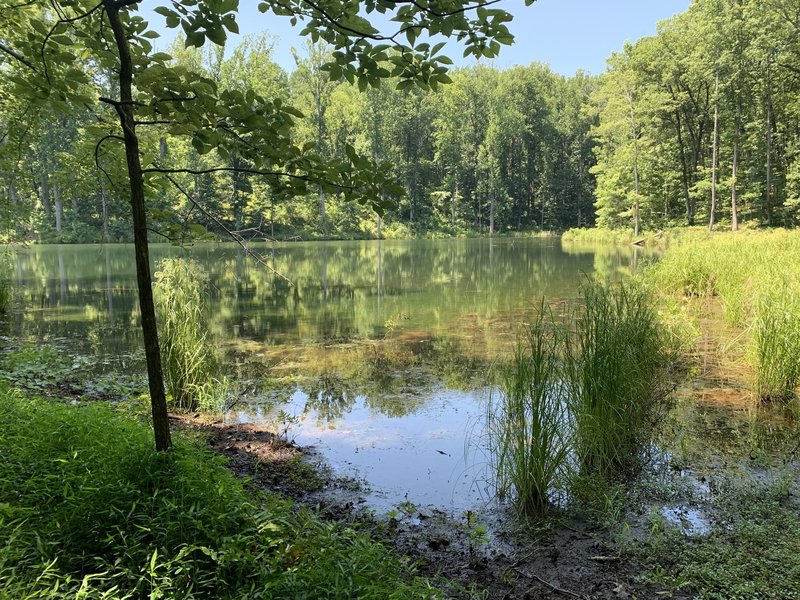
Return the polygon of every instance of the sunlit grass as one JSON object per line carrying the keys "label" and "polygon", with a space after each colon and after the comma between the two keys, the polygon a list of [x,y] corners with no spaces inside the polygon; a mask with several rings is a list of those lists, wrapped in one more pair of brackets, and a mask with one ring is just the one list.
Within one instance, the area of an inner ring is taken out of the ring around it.
{"label": "sunlit grass", "polygon": [[570,410],[574,424],[575,449],[580,475],[611,481],[635,475],[643,464],[644,454],[668,408],[667,398],[673,384],[670,374],[675,358],[670,351],[667,337],[648,290],[637,282],[610,285],[590,284],[585,287],[582,306],[578,310],[575,326],[565,362],[565,380],[568,386]]}
{"label": "sunlit grass", "polygon": [[654,288],[669,294],[680,294],[686,297],[714,298],[723,307],[725,323],[748,333],[750,339],[748,353],[754,371],[752,387],[754,394],[762,400],[786,399],[794,396],[800,376],[800,243],[800,232],[776,230],[767,232],[746,231],[738,233],[712,234],[694,232],[669,249],[648,275]]}
{"label": "sunlit grass", "polygon": [[196,410],[200,408],[214,408],[218,397],[215,378],[217,367],[217,359],[209,338],[204,296],[208,282],[208,276],[200,265],[195,260],[170,258],[162,260],[155,275],[154,295],[160,327],[159,331],[164,369],[169,393],[174,407],[180,410]]}
{"label": "sunlit grass", "polygon": [[545,312],[544,303],[537,319],[519,339],[513,359],[502,373],[500,399],[489,404],[487,429],[491,450],[490,454],[500,497],[512,497],[520,513],[526,517],[539,517],[549,508],[551,495],[565,476],[569,451],[569,439],[567,407],[564,384],[561,378],[561,340],[549,312]]}
{"label": "sunlit grass", "polygon": [[407,562],[364,535],[342,525],[324,522],[312,512],[291,506],[288,501],[249,492],[222,464],[222,459],[209,453],[190,439],[178,434],[174,449],[165,454],[154,451],[148,426],[101,403],[80,406],[26,399],[0,384],[0,456],[0,598],[314,598],[327,599],[350,598],[396,599],[440,597],[427,581],[416,577]]}

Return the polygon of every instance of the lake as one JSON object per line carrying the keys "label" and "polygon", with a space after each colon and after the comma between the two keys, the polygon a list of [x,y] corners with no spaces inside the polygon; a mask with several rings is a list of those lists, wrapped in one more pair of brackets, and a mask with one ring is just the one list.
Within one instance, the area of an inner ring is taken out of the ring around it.
{"label": "lake", "polygon": [[[198,260],[209,273],[209,327],[228,374],[240,382],[239,401],[226,415],[229,420],[270,424],[301,445],[313,445],[338,473],[367,482],[366,503],[385,512],[402,502],[464,510],[492,496],[482,435],[483,418],[493,392],[487,374],[496,360],[509,354],[518,333],[535,313],[544,296],[553,306],[576,297],[580,283],[590,276],[623,277],[652,257],[639,248],[563,246],[559,238],[546,238],[295,243],[253,246],[260,259],[247,258],[235,244],[205,244],[186,249],[152,245],[154,267],[163,257],[186,255]],[[90,356],[100,371],[143,372],[132,245],[75,245],[71,246],[31,246],[20,250],[16,258],[17,312],[9,325],[11,338],[50,343],[68,353]],[[748,436],[755,420],[738,404],[703,403],[708,385],[689,393],[679,407],[677,424],[692,439],[705,440],[725,427],[717,445],[733,444]],[[771,420],[755,419],[770,431],[785,432]]]}

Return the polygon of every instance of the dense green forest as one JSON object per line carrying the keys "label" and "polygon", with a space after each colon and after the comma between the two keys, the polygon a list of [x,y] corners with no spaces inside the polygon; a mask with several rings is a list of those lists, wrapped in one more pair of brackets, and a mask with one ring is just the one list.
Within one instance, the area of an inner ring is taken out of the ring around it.
{"label": "dense green forest", "polygon": [[[218,234],[227,230],[280,238],[407,236],[555,230],[594,225],[637,230],[705,223],[794,225],[800,211],[800,6],[790,0],[695,0],[688,11],[660,24],[658,34],[628,45],[609,59],[605,75],[563,77],[538,64],[502,70],[483,64],[450,72],[450,85],[358,85],[329,68],[332,48],[319,41],[295,52],[296,68],[286,73],[272,58],[274,40],[267,35],[242,40],[235,48],[185,48],[181,38],[168,49],[175,65],[201,74],[223,90],[250,91],[296,108],[306,116],[292,130],[293,141],[327,159],[351,160],[356,154],[387,165],[405,192],[378,220],[370,207],[346,201],[337,193],[277,194],[257,176],[248,174],[248,157],[203,148],[203,143],[148,127],[143,137],[149,153],[161,167],[192,170],[227,169],[212,173],[174,175],[180,185],[153,189],[149,206],[152,230],[171,239],[180,236],[183,223],[198,223]],[[7,235],[49,241],[123,241],[131,236],[120,149],[106,143],[96,148],[104,113],[113,109],[100,103],[57,113],[31,107],[14,95],[12,77],[0,81],[1,161]],[[86,61],[84,68],[92,71],[87,98],[110,94],[114,77]],[[4,71],[19,68],[8,55],[0,58]]]}

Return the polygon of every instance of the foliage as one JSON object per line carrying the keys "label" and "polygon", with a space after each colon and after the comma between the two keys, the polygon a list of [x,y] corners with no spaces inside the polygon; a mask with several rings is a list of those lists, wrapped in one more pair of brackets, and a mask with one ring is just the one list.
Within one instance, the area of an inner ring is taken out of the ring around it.
{"label": "foliage", "polygon": [[207,322],[204,296],[208,291],[208,276],[198,262],[191,259],[172,258],[162,260],[155,275],[154,296],[159,317],[163,360],[168,390],[174,406],[180,410],[191,411],[210,406],[202,406],[215,395],[217,362],[213,347],[208,339]]}
{"label": "foliage", "polygon": [[598,477],[605,481],[615,481],[635,475],[642,465],[643,456],[668,408],[668,397],[673,385],[671,374],[674,360],[654,304],[646,287],[637,282],[611,284],[588,283],[583,290],[582,306],[577,309],[575,329],[566,347],[565,378],[574,427],[575,449],[581,476]]}
{"label": "foliage", "polygon": [[566,473],[570,447],[569,443],[566,386],[561,377],[561,333],[556,330],[552,321],[552,314],[546,311],[543,303],[536,320],[518,341],[513,360],[503,371],[500,402],[490,402],[487,423],[492,464],[500,497],[512,495],[517,508],[524,517],[541,517],[549,507],[552,495],[561,483]]}
{"label": "foliage", "polygon": [[307,510],[298,510],[282,499],[251,494],[212,456],[184,437],[170,453],[157,453],[150,444],[146,426],[99,403],[82,407],[28,400],[2,386],[0,412],[5,424],[0,435],[0,547],[0,596],[12,598],[108,597],[121,598],[241,598],[294,597],[317,598],[426,598],[439,596],[426,581],[414,577],[406,562],[351,528],[324,522]]}
{"label": "foliage", "polygon": [[657,35],[629,44],[610,58],[608,72],[602,75],[591,101],[600,121],[591,133],[596,139],[596,204],[599,225],[614,228],[634,228],[634,214],[638,212],[644,229],[662,229],[671,225],[718,224],[737,229],[742,221],[791,226],[798,223],[798,141],[800,133],[796,125],[800,51],[796,5],[790,0],[694,0],[687,11],[659,24]]}

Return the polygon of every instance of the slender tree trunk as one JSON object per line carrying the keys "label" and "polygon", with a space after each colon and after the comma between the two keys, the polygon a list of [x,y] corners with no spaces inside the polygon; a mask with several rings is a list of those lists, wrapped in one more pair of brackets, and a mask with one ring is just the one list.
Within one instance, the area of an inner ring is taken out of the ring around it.
{"label": "slender tree trunk", "polygon": [[131,198],[131,204],[134,232],[135,257],[142,327],[147,365],[153,424],[156,450],[167,451],[171,446],[171,440],[161,361],[150,269],[146,212],[142,167],[140,161],[139,142],[135,129],[132,59],[129,45],[117,4],[112,0],[102,0],[114,36],[120,61],[119,81],[120,89],[120,101],[114,105],[119,117],[124,139]]}
{"label": "slender tree trunk", "polygon": [[772,114],[773,110],[772,103],[772,84],[769,72],[767,72],[767,90],[766,113],[766,171],[765,208],[765,214],[768,226],[772,224],[772,199],[771,195],[772,189],[772,122],[773,118]]}
{"label": "slender tree trunk", "polygon": [[323,233],[327,233],[326,210],[326,195],[324,191],[320,188],[319,197],[319,209],[321,224],[321,228]]}
{"label": "slender tree trunk", "polygon": [[694,209],[689,190],[689,180],[686,156],[683,140],[680,112],[676,110],[676,125],[677,139],[680,153],[682,184],[686,211],[687,225],[694,226]]}
{"label": "slender tree trunk", "polygon": [[631,125],[633,145],[633,163],[634,185],[634,204],[633,208],[634,228],[634,237],[638,237],[640,229],[640,181],[638,159],[639,159],[638,132],[633,104],[633,92],[627,89],[627,95],[631,120]]}
{"label": "slender tree trunk", "polygon": [[732,220],[731,227],[732,231],[737,231],[739,227],[738,217],[737,194],[738,165],[739,151],[739,146],[740,124],[737,116],[735,127],[733,146],[732,171],[731,188],[731,208]]}
{"label": "slender tree trunk", "polygon": [[41,205],[46,217],[50,217],[51,213],[50,192],[49,177],[46,171],[41,175]]}
{"label": "slender tree trunk", "polygon": [[108,218],[108,201],[106,191],[102,181],[98,178],[100,193],[102,216],[102,222],[104,241],[109,243],[110,239],[109,225]]}
{"label": "slender tree trunk", "polygon": [[719,104],[718,100],[719,84],[719,72],[717,71],[715,78],[714,113],[714,121],[712,147],[712,170],[711,193],[711,203],[708,230],[711,231],[714,229],[717,200],[717,181],[718,165],[719,143]]}
{"label": "slender tree trunk", "polygon": [[495,194],[493,189],[490,193],[489,219],[489,235],[493,236],[494,232],[495,218]]}
{"label": "slender tree trunk", "polygon": [[52,187],[53,197],[55,205],[55,224],[57,232],[61,232],[62,228],[63,214],[63,203],[60,197],[57,185]]}

